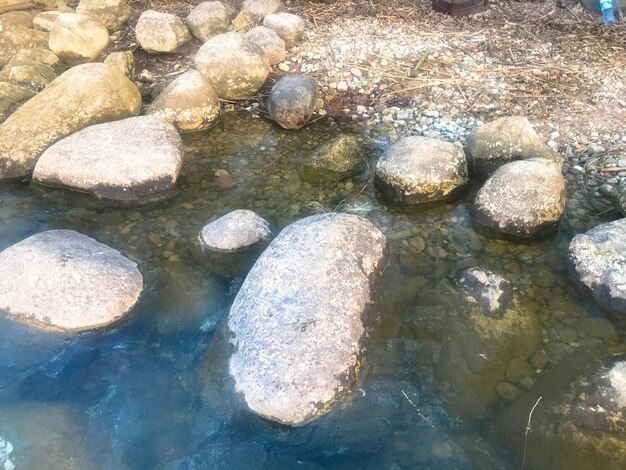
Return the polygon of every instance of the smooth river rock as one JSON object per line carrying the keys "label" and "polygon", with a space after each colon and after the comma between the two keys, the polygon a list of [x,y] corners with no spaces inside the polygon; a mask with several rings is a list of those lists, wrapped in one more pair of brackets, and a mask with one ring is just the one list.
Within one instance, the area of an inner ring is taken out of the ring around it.
{"label": "smooth river rock", "polygon": [[130,16],[131,10],[127,0],[81,0],[79,4],[76,8],[76,12],[80,14],[91,16],[105,26],[108,30],[113,31],[119,29]]}
{"label": "smooth river rock", "polygon": [[242,10],[251,14],[254,18],[259,19],[266,15],[278,12],[282,7],[282,0],[244,0],[242,7]]}
{"label": "smooth river rock", "polygon": [[56,141],[89,125],[130,117],[138,114],[141,106],[141,97],[138,89],[122,72],[105,64],[93,63],[74,67],[61,75],[51,84],[12,114],[0,127],[0,179],[24,178],[33,171],[36,161],[44,150]]}
{"label": "smooth river rock", "polygon": [[539,137],[526,117],[518,116],[510,116],[497,119],[476,129],[468,138],[466,149],[473,172],[480,178],[485,179],[489,176],[499,167],[512,161],[533,158],[546,158],[560,163],[562,159],[559,154],[549,149]]}
{"label": "smooth river rock", "polygon": [[76,65],[94,61],[97,57],[107,46],[109,42],[109,34],[106,28],[96,20],[89,16],[70,13],[64,13],[59,15],[52,27],[49,34],[49,47],[54,52],[68,65]]}
{"label": "smooth river rock", "polygon": [[305,424],[328,412],[334,403],[349,391],[355,381],[360,362],[361,342],[364,332],[363,316],[372,301],[373,286],[382,269],[386,251],[386,237],[372,223],[358,216],[342,213],[326,213],[302,219],[286,227],[259,258],[246,278],[231,308],[228,325],[233,334],[232,341],[235,350],[229,362],[229,371],[235,382],[235,387],[242,395],[251,410],[270,420],[293,426]]}
{"label": "smooth river rock", "polygon": [[45,185],[64,187],[89,193],[103,198],[121,201],[136,201],[174,188],[182,163],[182,141],[174,126],[153,116],[139,116],[107,123],[90,126],[59,141],[43,152],[36,165],[33,174],[34,180]]}
{"label": "smooth river rock", "polygon": [[327,182],[337,182],[354,175],[358,174],[364,167],[365,157],[361,144],[355,136],[351,135],[342,135],[323,144],[314,150],[304,159],[301,171],[302,178],[310,183]]}
{"label": "smooth river rock", "polygon": [[381,190],[384,196],[391,200],[407,204],[415,204],[453,199],[468,183],[467,161],[463,150],[451,143],[432,138],[412,136],[401,139],[386,151],[380,158],[376,167],[376,183]]}
{"label": "smooth river rock", "polygon": [[204,42],[214,35],[226,32],[230,24],[230,19],[232,15],[232,11],[230,7],[218,1],[207,1],[199,4],[191,11],[187,18],[187,24],[194,36]]}
{"label": "smooth river rock", "polygon": [[42,31],[17,26],[0,33],[0,67],[5,66],[20,50],[28,48],[48,48],[48,34]]}
{"label": "smooth river rock", "polygon": [[138,300],[143,289],[143,278],[136,264],[117,251],[82,234],[69,230],[50,230],[32,236],[0,252],[0,308],[12,318],[44,328],[71,331],[88,330],[106,326],[117,321],[130,311]]}
{"label": "smooth river rock", "polygon": [[304,34],[305,28],[305,23],[303,19],[296,15],[289,13],[281,12],[279,13],[269,14],[264,17],[262,25],[275,31],[283,40],[287,48],[291,48],[301,40]]}
{"label": "smooth river rock", "polygon": [[516,161],[500,166],[485,183],[476,196],[472,210],[472,217],[475,224],[495,232],[516,237],[529,238],[542,236],[553,231],[560,220],[565,209],[566,197],[566,188],[560,165],[545,159],[533,159]]}
{"label": "smooth river rock", "polygon": [[599,225],[585,233],[576,235],[570,244],[569,251],[570,260],[572,264],[574,276],[582,285],[590,291],[596,302],[611,312],[626,320],[626,219],[622,218],[615,221]]}
{"label": "smooth river rock", "polygon": [[244,38],[248,43],[260,49],[263,54],[270,65],[275,65],[285,60],[286,56],[286,49],[284,41],[271,29],[260,26],[256,26],[245,33]]}
{"label": "smooth river rock", "polygon": [[63,12],[59,11],[45,11],[36,15],[33,19],[33,28],[45,32],[49,32],[52,28],[57,19]]}
{"label": "smooth river rock", "polygon": [[195,57],[195,64],[197,69],[212,86],[220,98],[229,99],[246,99],[256,94],[269,75],[270,66],[261,49],[244,40],[243,35],[233,32],[213,36],[199,49]]}
{"label": "smooth river rock", "polygon": [[267,109],[270,117],[282,127],[286,129],[298,129],[303,127],[308,123],[312,116],[314,111],[317,98],[317,85],[314,79],[305,75],[294,74],[288,75],[279,80],[272,88],[267,100]]}
{"label": "smooth river rock", "polygon": [[155,116],[175,125],[178,130],[183,133],[201,131],[214,125],[219,117],[220,109],[219,98],[209,83],[205,81],[200,73],[194,70],[190,70],[177,78],[153,101],[146,114]]}
{"label": "smooth river rock", "polygon": [[136,39],[144,50],[150,54],[169,53],[175,52],[179,47],[187,42],[191,39],[191,33],[187,27],[180,18],[175,15],[167,13],[163,13],[152,10],[148,10],[143,12],[139,18],[135,29]]}

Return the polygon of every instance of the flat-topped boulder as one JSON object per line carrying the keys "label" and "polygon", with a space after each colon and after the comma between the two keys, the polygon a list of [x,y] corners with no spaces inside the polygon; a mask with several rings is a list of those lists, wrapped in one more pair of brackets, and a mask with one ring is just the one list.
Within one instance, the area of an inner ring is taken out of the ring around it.
{"label": "flat-topped boulder", "polygon": [[266,15],[263,19],[262,25],[273,30],[283,39],[287,48],[293,47],[296,44],[301,40],[304,34],[306,25],[303,19],[296,15],[284,12],[283,12]]}
{"label": "flat-topped boulder", "polygon": [[489,230],[514,237],[529,238],[538,237],[553,231],[563,215],[566,201],[566,188],[560,165],[545,159],[531,159],[514,161],[499,167],[484,184],[476,196],[472,209],[472,218],[474,223]]}
{"label": "flat-topped boulder", "polygon": [[623,218],[615,221],[599,225],[585,233],[576,235],[570,244],[569,251],[570,260],[572,264],[574,277],[590,292],[598,304],[620,317],[626,320],[626,219]]}
{"label": "flat-topped boulder", "polygon": [[159,12],[152,10],[147,10],[142,13],[136,25],[135,32],[137,40],[143,49],[150,54],[169,53],[176,52],[180,47],[191,39],[191,33],[187,27],[180,18],[173,14]]}
{"label": "flat-topped boulder", "polygon": [[41,184],[72,189],[89,193],[102,198],[123,201],[137,201],[174,188],[182,163],[183,152],[181,139],[173,125],[151,116],[140,116],[91,126],[62,139],[43,152],[36,165],[33,174],[33,179]]}
{"label": "flat-topped boulder", "polygon": [[533,158],[547,158],[560,164],[562,159],[559,154],[546,147],[526,117],[518,116],[509,116],[497,119],[476,129],[468,138],[466,149],[473,172],[480,178],[485,179],[489,176],[499,167],[512,161]]}
{"label": "flat-topped boulder", "polygon": [[49,47],[54,52],[68,65],[76,65],[94,61],[97,57],[107,46],[109,42],[109,34],[106,28],[91,16],[82,15],[73,13],[61,13],[50,29],[49,38]]}
{"label": "flat-topped boulder", "polygon": [[220,109],[219,98],[209,83],[205,81],[200,73],[194,70],[190,70],[177,78],[153,101],[146,114],[155,116],[175,125],[178,130],[183,133],[199,131],[206,129],[214,125],[219,117]]}
{"label": "flat-topped boulder", "polygon": [[372,223],[358,216],[342,213],[326,213],[301,219],[285,228],[263,253],[247,276],[231,308],[228,325],[233,334],[234,351],[229,362],[229,370],[236,387],[252,411],[268,419],[292,426],[305,424],[328,412],[334,403],[347,393],[355,382],[360,360],[362,338],[365,330],[363,316],[373,298],[373,286],[383,267],[386,249],[386,237]]}
{"label": "flat-topped boulder", "polygon": [[187,17],[187,24],[194,36],[204,42],[214,35],[226,32],[230,24],[230,20],[233,13],[230,7],[218,1],[207,1],[199,4],[193,9]]}
{"label": "flat-topped boulder", "polygon": [[449,200],[455,197],[468,184],[468,173],[466,157],[462,149],[453,144],[432,138],[412,136],[404,138],[393,145],[381,156],[377,164],[375,180],[377,185],[385,197],[393,201],[408,204],[415,204]]}
{"label": "flat-topped boulder", "polygon": [[76,66],[61,75],[41,92],[19,108],[0,127],[0,180],[26,177],[33,171],[36,161],[44,150],[56,141],[89,125],[130,117],[138,114],[141,106],[141,97],[138,89],[122,72],[105,64],[94,63]]}
{"label": "flat-topped boulder", "polygon": [[212,37],[199,49],[195,57],[196,68],[211,85],[221,99],[245,99],[255,95],[268,77],[270,69],[269,64],[261,50],[244,39],[240,33],[230,32]]}
{"label": "flat-topped boulder", "polygon": [[50,230],[32,236],[0,252],[0,309],[13,319],[48,329],[75,331],[88,330],[107,326],[119,320],[130,311],[137,302],[143,290],[143,278],[136,264],[117,251],[82,234],[69,230]]}
{"label": "flat-topped boulder", "polygon": [[97,20],[109,30],[114,31],[120,28],[130,16],[131,10],[127,0],[80,0],[79,4],[76,8],[77,13],[90,16]]}
{"label": "flat-topped boulder", "polygon": [[306,75],[295,74],[288,75],[279,80],[272,88],[268,97],[267,104],[267,109],[270,117],[282,127],[286,129],[298,129],[304,127],[309,121],[313,114],[318,94],[317,91],[317,85],[314,79]]}

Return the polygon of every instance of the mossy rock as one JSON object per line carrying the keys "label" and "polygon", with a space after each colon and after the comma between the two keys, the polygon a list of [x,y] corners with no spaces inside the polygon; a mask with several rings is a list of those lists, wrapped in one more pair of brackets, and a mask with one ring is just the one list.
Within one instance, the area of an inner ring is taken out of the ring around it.
{"label": "mossy rock", "polygon": [[362,171],[364,164],[364,156],[361,144],[356,137],[349,135],[344,135],[320,146],[305,158],[302,167],[301,172],[303,179],[310,183],[327,182],[337,182],[349,177],[357,174]]}

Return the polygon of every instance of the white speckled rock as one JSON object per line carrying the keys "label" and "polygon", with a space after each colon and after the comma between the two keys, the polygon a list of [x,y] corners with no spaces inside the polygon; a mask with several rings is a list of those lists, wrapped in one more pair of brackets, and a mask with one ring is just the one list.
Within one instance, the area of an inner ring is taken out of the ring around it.
{"label": "white speckled rock", "polygon": [[626,320],[626,219],[623,218],[609,223],[602,224],[583,234],[576,235],[570,244],[569,251],[575,277],[589,290],[598,304],[612,312],[617,314]]}
{"label": "white speckled rock", "polygon": [[305,75],[294,74],[287,75],[278,81],[272,88],[267,100],[267,108],[269,116],[282,127],[286,129],[298,129],[304,127],[309,121],[313,114],[318,94],[317,91],[317,85],[314,79]]}
{"label": "white speckled rock", "polygon": [[248,210],[235,210],[204,226],[199,236],[200,242],[204,248],[211,251],[226,252],[234,252],[246,249],[257,244],[266,242],[271,236],[271,230],[268,222],[264,219],[252,211]]}
{"label": "white speckled rock", "polygon": [[33,20],[33,27],[38,30],[45,32],[49,32],[54,24],[58,18],[63,12],[59,11],[45,11],[36,15]]}
{"label": "white speckled rock", "polygon": [[34,235],[0,252],[0,306],[11,318],[45,328],[77,331],[104,327],[120,319],[131,310],[138,300],[143,289],[143,278],[135,263],[113,249],[86,236],[70,230],[51,230]]}
{"label": "white speckled rock", "polygon": [[251,29],[244,34],[244,40],[260,49],[270,65],[275,65],[285,60],[286,54],[285,42],[272,30],[262,26],[258,26]]}
{"label": "white speckled rock", "polygon": [[177,78],[153,101],[146,114],[155,116],[175,125],[178,130],[183,133],[200,131],[213,126],[219,117],[220,108],[218,96],[210,85],[205,81],[200,73],[194,70],[190,70]]}
{"label": "white speckled rock", "polygon": [[243,2],[242,11],[248,12],[256,18],[260,18],[266,15],[278,12],[282,7],[282,0],[246,0]]}
{"label": "white speckled rock", "polygon": [[513,236],[530,238],[544,235],[552,231],[560,220],[565,209],[566,197],[566,188],[560,165],[545,159],[532,159],[515,161],[499,167],[485,183],[476,196],[472,210],[472,216],[474,223],[500,233]]}
{"label": "white speckled rock", "polygon": [[212,37],[199,49],[195,57],[195,64],[197,69],[212,86],[220,98],[229,99],[246,99],[256,94],[269,75],[270,67],[260,48],[254,47],[244,40],[242,34],[231,32]]}
{"label": "white speckled rock", "polygon": [[491,175],[501,165],[517,160],[532,158],[546,158],[562,164],[562,159],[559,154],[546,147],[526,117],[518,116],[510,116],[497,119],[476,129],[468,138],[466,149],[472,169],[477,176],[484,179]]}
{"label": "white speckled rock", "polygon": [[61,140],[44,151],[33,171],[33,179],[39,183],[82,191],[104,198],[122,201],[134,201],[174,188],[182,163],[182,142],[174,126],[153,116],[140,116],[122,120],[91,126]]}
{"label": "white speckled rock", "polygon": [[463,151],[453,144],[432,138],[412,136],[404,138],[397,142],[380,157],[376,167],[376,183],[386,197],[391,200],[409,204],[414,204],[453,199],[468,183],[468,174],[466,157]]}
{"label": "white speckled rock", "polygon": [[306,27],[303,19],[296,15],[288,13],[283,12],[266,15],[263,20],[263,26],[273,30],[282,38],[288,49],[298,43],[302,38]]}
{"label": "white speckled rock", "polygon": [[191,11],[187,18],[187,24],[194,36],[204,42],[214,35],[221,33],[226,32],[230,24],[230,19],[232,15],[232,11],[229,7],[218,1],[208,1],[199,4]]}
{"label": "white speckled rock", "polygon": [[383,267],[386,242],[385,236],[372,223],[358,216],[340,213],[326,213],[305,218],[286,227],[270,245],[255,264],[243,284],[230,311],[228,325],[234,336],[232,340],[235,350],[229,362],[229,371],[235,382],[236,390],[241,393],[251,410],[266,418],[289,425],[303,425],[329,411],[332,405],[346,393],[354,383],[358,369],[364,325],[362,317],[372,299],[372,287]]}
{"label": "white speckled rock", "polygon": [[0,179],[27,177],[32,171],[38,158],[44,150],[58,140],[91,124],[120,119],[138,114],[141,106],[141,97],[138,89],[123,73],[110,66],[98,62],[74,67],[61,75],[42,91],[19,108],[0,126]]}
{"label": "white speckled rock", "polygon": [[137,40],[143,49],[150,54],[167,53],[175,52],[179,47],[187,42],[191,39],[191,32],[178,16],[166,13],[162,13],[152,10],[147,10],[141,14],[136,26],[135,32]]}
{"label": "white speckled rock", "polygon": [[52,27],[49,34],[49,47],[55,53],[68,65],[76,65],[89,62],[93,62],[96,58],[107,46],[109,42],[109,34],[106,28],[91,17],[72,13],[64,13],[59,15]]}
{"label": "white speckled rock", "polygon": [[460,272],[456,278],[456,286],[467,296],[466,298],[470,303],[478,306],[487,316],[494,317],[500,317],[508,307],[512,300],[513,296],[512,286],[509,281],[500,275],[495,273],[476,268],[469,268]]}
{"label": "white speckled rock", "polygon": [[119,29],[130,16],[131,10],[126,0],[81,0],[76,9],[76,13],[87,15],[92,17],[98,21],[111,31]]}

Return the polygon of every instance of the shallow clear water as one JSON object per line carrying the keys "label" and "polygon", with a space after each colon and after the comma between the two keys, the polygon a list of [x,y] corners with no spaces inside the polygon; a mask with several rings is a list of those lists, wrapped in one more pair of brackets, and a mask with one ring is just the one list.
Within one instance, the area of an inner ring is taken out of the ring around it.
{"label": "shallow clear water", "polygon": [[[506,381],[507,362],[519,356],[529,357],[541,347],[549,353],[553,365],[584,345],[615,344],[619,338],[607,322],[602,334],[586,329],[584,319],[604,315],[576,289],[565,272],[567,247],[572,235],[611,218],[611,212],[592,217],[576,184],[571,184],[567,215],[557,234],[538,243],[523,244],[486,238],[472,230],[468,209],[476,188],[471,188],[461,201],[419,211],[391,208],[379,201],[370,181],[377,156],[392,142],[393,129],[382,128],[363,136],[370,164],[367,173],[338,185],[309,185],[298,177],[299,159],[309,150],[339,133],[339,126],[319,122],[299,131],[283,131],[265,120],[229,113],[218,127],[204,133],[185,137],[186,159],[177,193],[165,200],[134,208],[101,203],[88,196],[29,184],[0,184],[0,250],[44,229],[71,228],[117,248],[139,263],[147,286],[141,301],[130,317],[107,331],[74,335],[40,331],[0,317],[0,435],[15,447],[9,458],[19,468],[71,469],[348,468],[519,468],[520,460],[501,436],[498,419],[507,403],[496,394],[493,384]],[[233,209],[250,208],[269,220],[276,230],[319,209],[348,211],[365,216],[387,232],[391,254],[369,322],[360,377],[353,393],[320,419],[299,429],[274,425],[249,412],[234,390],[227,372],[229,344],[224,320],[242,279],[226,279],[213,274],[193,256],[193,244],[204,223]],[[470,308],[455,292],[451,280],[459,268],[476,265],[503,273],[515,287],[517,307],[529,311],[540,328],[532,341],[526,336],[506,338],[506,343],[482,344],[471,339]],[[488,358],[474,365],[466,356],[459,370],[452,344]],[[235,186],[220,190],[214,172],[226,168]]]}

